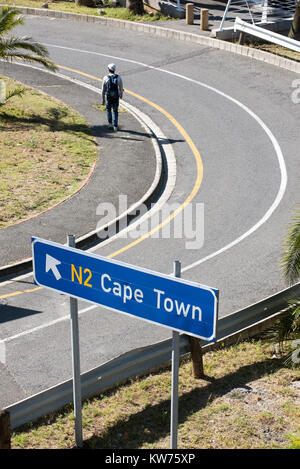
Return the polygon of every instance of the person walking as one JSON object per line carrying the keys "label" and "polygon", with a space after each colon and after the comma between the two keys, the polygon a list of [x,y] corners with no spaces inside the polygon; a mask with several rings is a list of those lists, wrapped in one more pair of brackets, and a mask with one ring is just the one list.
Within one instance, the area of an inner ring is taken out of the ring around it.
{"label": "person walking", "polygon": [[122,79],[119,75],[115,73],[116,69],[116,65],[112,63],[108,65],[108,74],[103,78],[102,95],[102,103],[103,107],[106,103],[107,120],[108,120],[109,127],[114,129],[114,131],[118,131],[118,116],[119,100],[123,95],[123,84]]}

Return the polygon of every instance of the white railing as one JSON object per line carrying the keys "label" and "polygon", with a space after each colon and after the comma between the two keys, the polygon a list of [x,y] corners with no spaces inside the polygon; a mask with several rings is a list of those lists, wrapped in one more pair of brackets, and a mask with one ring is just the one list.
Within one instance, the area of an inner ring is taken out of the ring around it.
{"label": "white railing", "polygon": [[237,17],[235,21],[234,27],[234,31],[240,31],[247,34],[255,36],[259,38],[279,45],[294,51],[300,53],[300,42],[283,35],[277,33],[252,24],[246,22]]}
{"label": "white railing", "polygon": [[226,28],[231,27],[236,17],[253,24],[272,23],[277,23],[283,20],[292,19],[295,11],[296,0],[228,0],[219,28],[215,31],[222,31],[226,25]]}

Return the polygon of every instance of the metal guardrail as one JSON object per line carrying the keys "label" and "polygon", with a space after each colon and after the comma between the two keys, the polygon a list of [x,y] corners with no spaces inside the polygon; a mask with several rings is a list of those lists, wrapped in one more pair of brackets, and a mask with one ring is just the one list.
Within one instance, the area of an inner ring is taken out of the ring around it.
{"label": "metal guardrail", "polygon": [[[172,341],[168,339],[150,346],[137,349],[126,353],[81,375],[82,393],[83,398],[100,393],[132,377],[137,376],[166,363],[171,359]],[[299,297],[300,293],[300,283],[291,287],[246,308],[219,319],[217,333],[217,340],[215,344],[201,343],[204,352],[216,347],[222,343],[229,344],[248,337],[252,337],[268,327],[289,305],[291,299]],[[9,406],[5,409],[10,413],[11,429],[16,428],[23,424],[30,422],[51,412],[56,411],[72,401],[73,396],[72,378],[46,390]],[[188,336],[180,335],[180,354],[184,355],[190,351]]]}
{"label": "metal guardrail", "polygon": [[283,35],[277,33],[263,28],[246,22],[237,17],[235,21],[234,27],[234,31],[240,31],[247,34],[258,37],[261,39],[274,43],[294,51],[296,52],[300,52],[300,42]]}
{"label": "metal guardrail", "polygon": [[228,28],[233,21],[235,17],[238,17],[253,24],[257,24],[278,23],[285,19],[294,17],[296,0],[228,0],[219,28],[222,32],[225,21]]}

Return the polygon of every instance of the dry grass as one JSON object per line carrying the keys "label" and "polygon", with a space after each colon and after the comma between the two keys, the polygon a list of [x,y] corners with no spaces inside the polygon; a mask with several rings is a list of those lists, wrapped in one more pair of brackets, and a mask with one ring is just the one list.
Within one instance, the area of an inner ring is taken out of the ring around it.
{"label": "dry grass", "polygon": [[266,43],[262,43],[264,44],[259,44],[255,45],[255,48],[266,51],[273,54],[298,62],[300,62],[300,53],[293,51],[278,45],[274,44]]}
{"label": "dry grass", "polygon": [[[300,427],[299,385],[300,370],[285,367],[281,359],[272,357],[273,351],[264,342],[242,342],[236,346],[208,353],[204,357],[204,363],[207,379],[199,380],[193,378],[191,362],[187,359],[183,359],[180,367],[179,390],[179,418],[178,449],[252,449],[262,448],[267,449],[292,447],[292,438],[299,443]],[[170,369],[165,369],[144,378],[135,379],[95,398],[85,401],[83,408],[83,432],[86,448],[127,449],[169,449],[170,403]],[[48,417],[37,423],[21,428],[12,436],[12,448],[74,448],[74,418],[71,405],[63,411]]]}
{"label": "dry grass", "polygon": [[[14,97],[0,108],[0,170],[1,174],[0,185],[0,228],[25,219],[53,205],[76,191],[88,175],[98,155],[97,146],[84,119],[72,109],[48,96],[26,87],[27,91],[23,97]],[[0,76],[6,82],[8,90],[17,86],[16,82]]]}
{"label": "dry grass", "polygon": [[153,15],[146,13],[143,15],[136,15],[125,8],[121,7],[113,7],[109,6],[109,0],[107,2],[108,6],[101,7],[102,14],[99,13],[99,8],[93,8],[84,6],[76,5],[75,2],[54,0],[55,1],[27,0],[6,0],[4,5],[15,6],[26,6],[32,8],[41,8],[44,3],[48,3],[48,9],[53,10],[74,13],[96,16],[103,16],[123,20],[139,22],[153,22],[153,21],[174,19],[164,15],[158,12]]}

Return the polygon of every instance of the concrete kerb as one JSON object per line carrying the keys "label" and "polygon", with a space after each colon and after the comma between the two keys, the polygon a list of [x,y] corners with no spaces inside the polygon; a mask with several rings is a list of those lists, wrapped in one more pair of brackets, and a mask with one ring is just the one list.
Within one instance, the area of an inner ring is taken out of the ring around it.
{"label": "concrete kerb", "polygon": [[[170,158],[164,158],[165,151],[159,143],[159,139],[167,142],[167,139],[153,122],[139,110],[132,106],[121,100],[120,104],[138,120],[143,128],[149,135],[152,141],[156,157],[156,169],[154,178],[150,187],[143,197],[126,211],[113,220],[108,225],[103,226],[84,235],[76,240],[76,248],[81,249],[88,249],[99,243],[100,238],[99,235],[112,225],[121,226],[126,224],[121,222],[126,219],[127,225],[129,220],[131,221],[136,218],[136,213],[139,212],[139,207],[145,206],[149,207],[158,197],[164,189],[164,181],[166,173],[171,173],[171,184],[172,188],[167,191],[173,190],[176,177],[176,168]],[[0,282],[8,280],[18,275],[23,275],[32,271],[32,257],[7,265],[0,267]],[[45,73],[57,75],[66,80],[79,84],[79,81],[58,73],[54,73],[47,70],[41,70]],[[88,84],[84,84],[85,87],[94,91],[100,93],[98,89]],[[25,67],[36,68],[36,67],[26,64],[17,64]]]}
{"label": "concrete kerb", "polygon": [[84,21],[103,24],[109,26],[127,29],[134,31],[152,34],[169,39],[173,39],[194,42],[203,45],[227,51],[233,53],[246,56],[252,59],[259,60],[272,65],[300,74],[300,62],[296,62],[282,57],[278,61],[278,56],[268,52],[255,49],[214,38],[199,34],[191,33],[184,31],[167,28],[150,24],[130,22],[130,21],[91,15],[85,15],[77,13],[62,12],[54,10],[23,7],[16,7],[23,14],[43,16],[66,19],[72,19],[78,21]]}

